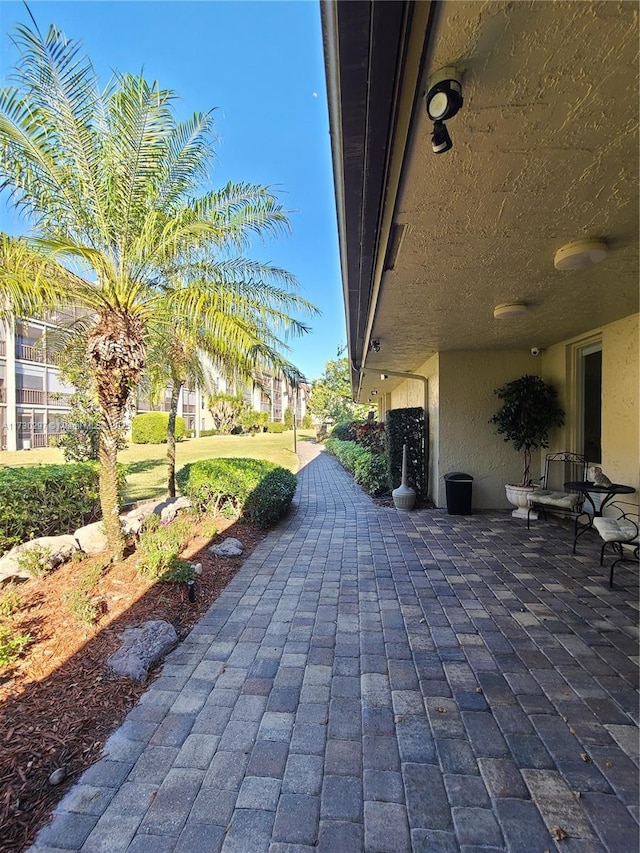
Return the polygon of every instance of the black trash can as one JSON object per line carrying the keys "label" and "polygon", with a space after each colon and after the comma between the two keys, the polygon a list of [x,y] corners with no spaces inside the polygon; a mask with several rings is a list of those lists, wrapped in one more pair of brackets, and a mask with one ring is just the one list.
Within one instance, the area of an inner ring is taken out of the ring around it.
{"label": "black trash can", "polygon": [[460,472],[451,472],[444,475],[446,491],[447,509],[449,515],[471,515],[472,491],[473,477],[468,474]]}

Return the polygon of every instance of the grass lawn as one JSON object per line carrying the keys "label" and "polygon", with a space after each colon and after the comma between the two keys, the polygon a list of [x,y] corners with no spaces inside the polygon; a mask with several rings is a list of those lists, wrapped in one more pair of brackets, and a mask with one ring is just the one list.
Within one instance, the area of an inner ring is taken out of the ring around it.
{"label": "grass lawn", "polygon": [[[255,435],[217,436],[184,440],[176,445],[176,465],[177,471],[187,463],[209,458],[249,457],[269,460],[296,473],[298,469],[298,459],[293,450],[293,431],[278,434],[263,433]],[[125,503],[151,498],[161,497],[166,494],[166,445],[135,445],[130,443],[127,449],[119,453],[119,461],[128,467],[127,486],[124,498]],[[27,451],[5,452],[0,454],[0,466],[19,466],[43,464],[60,464],[64,462],[62,451],[54,448],[46,448]],[[297,430],[298,441],[309,440],[314,436],[313,430]]]}

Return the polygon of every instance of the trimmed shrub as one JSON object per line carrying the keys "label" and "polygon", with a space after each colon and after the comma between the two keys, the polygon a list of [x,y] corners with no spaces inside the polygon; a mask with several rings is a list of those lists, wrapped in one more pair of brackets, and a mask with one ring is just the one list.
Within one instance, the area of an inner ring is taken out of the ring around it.
{"label": "trimmed shrub", "polygon": [[219,430],[215,429],[208,429],[206,430],[201,430],[200,435],[201,439],[203,437],[207,437],[219,435]]}
{"label": "trimmed shrub", "polygon": [[296,476],[288,470],[278,466],[264,476],[249,496],[244,509],[253,523],[260,527],[265,528],[275,524],[288,510],[295,492],[297,481]]}
{"label": "trimmed shrub", "polygon": [[[37,537],[70,533],[84,525],[97,520],[101,517],[99,498],[99,481],[98,466],[94,463],[70,463],[63,465],[48,465],[0,469],[0,550],[4,551],[13,546]],[[124,485],[124,467],[118,466],[122,485]]]}
{"label": "trimmed shrub", "polygon": [[285,423],[279,422],[274,422],[272,421],[267,423],[267,433],[282,433],[286,431],[287,427]]}
{"label": "trimmed shrub", "polygon": [[264,527],[274,523],[286,513],[293,497],[297,481],[295,475],[283,468],[265,460],[243,458],[211,459],[187,464],[175,475],[182,494],[191,500],[193,506],[200,512],[218,512],[233,517],[246,516],[255,524]]}
{"label": "trimmed shrub", "polygon": [[302,419],[301,426],[304,429],[309,429],[313,428],[313,419],[310,413],[306,412]]}
{"label": "trimmed shrub", "polygon": [[355,442],[376,454],[383,454],[385,451],[385,424],[371,421],[368,421],[364,423],[356,425],[355,430]]}
{"label": "trimmed shrub", "polygon": [[334,426],[331,432],[331,437],[343,441],[355,441],[356,437],[356,428],[363,422],[357,421],[343,421],[345,422],[340,422]]}
{"label": "trimmed shrub", "polygon": [[248,410],[240,415],[238,419],[239,426],[242,426],[245,431],[252,432],[261,432],[267,428],[268,420],[268,412],[257,412],[252,410]]}
{"label": "trimmed shrub", "polygon": [[[167,434],[169,414],[164,412],[150,412],[135,415],[132,422],[132,443],[137,444],[159,444],[166,443],[167,439]],[[180,416],[176,416],[175,438],[179,441],[184,437],[185,431],[185,420]]]}
{"label": "trimmed shrub", "polygon": [[359,445],[354,441],[342,441],[331,436],[326,442],[327,450],[337,458],[346,470],[353,474],[357,483],[372,496],[377,496],[387,491],[389,487],[388,483],[386,458],[382,455],[374,453]]}
{"label": "trimmed shrub", "polygon": [[386,459],[383,455],[368,452],[357,459],[354,474],[355,481],[369,494],[375,497],[379,496],[389,491],[389,485]]}

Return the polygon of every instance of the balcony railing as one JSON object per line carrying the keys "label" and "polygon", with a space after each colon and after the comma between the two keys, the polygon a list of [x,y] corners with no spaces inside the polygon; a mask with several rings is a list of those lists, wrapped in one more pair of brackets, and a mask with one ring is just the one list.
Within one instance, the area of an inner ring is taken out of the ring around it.
{"label": "balcony railing", "polygon": [[3,387],[0,387],[0,403],[6,403],[6,389],[3,385]]}
{"label": "balcony railing", "polygon": [[183,414],[195,414],[196,409],[196,405],[187,404],[183,404]]}
{"label": "balcony railing", "polygon": [[33,433],[32,438],[32,446],[36,448],[42,448],[48,446],[48,437],[46,433]]}
{"label": "balcony railing", "polygon": [[45,359],[45,353],[41,348],[37,348],[33,346],[19,343],[16,343],[16,358],[40,363],[44,363]]}
{"label": "balcony railing", "polygon": [[64,393],[58,392],[52,393],[50,392],[47,396],[47,405],[54,407],[69,407],[69,400],[72,395],[68,393]]}
{"label": "balcony railing", "polygon": [[6,356],[6,340],[4,339],[0,339],[0,356]]}
{"label": "balcony railing", "polygon": [[47,396],[45,391],[41,390],[25,389],[16,389],[16,402],[23,403],[41,405],[45,405]]}

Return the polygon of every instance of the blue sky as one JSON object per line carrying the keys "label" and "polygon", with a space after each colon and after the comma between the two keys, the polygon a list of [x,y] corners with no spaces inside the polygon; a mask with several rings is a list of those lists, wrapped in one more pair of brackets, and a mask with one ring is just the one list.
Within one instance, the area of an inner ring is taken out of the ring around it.
{"label": "blue sky", "polygon": [[[335,358],[338,347],[346,341],[337,240],[319,8],[317,0],[278,2],[271,0],[182,0],[178,2],[135,2],[131,0],[56,2],[33,0],[29,5],[42,31],[53,22],[69,36],[82,41],[104,84],[114,69],[143,74],[178,93],[183,117],[194,111],[214,109],[219,144],[211,182],[218,187],[230,180],[260,183],[274,188],[291,216],[292,236],[252,247],[251,256],[282,266],[299,277],[302,294],[319,308],[323,315],[312,320],[313,332],[292,342],[289,356],[310,380],[320,375],[327,360]],[[17,57],[9,36],[15,23],[29,21],[23,3],[0,1],[1,44],[0,75],[4,85]],[[14,234],[24,229],[3,206],[0,228]]]}

